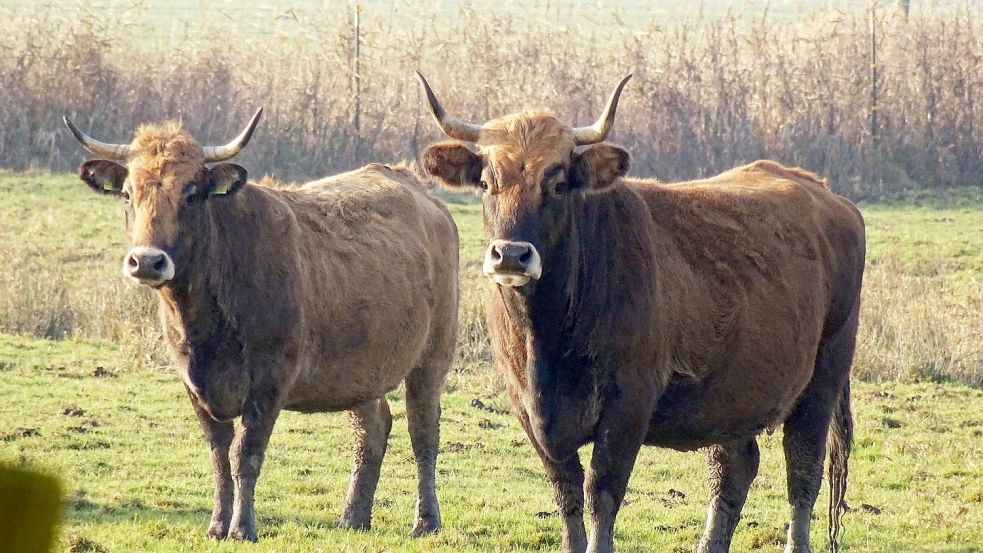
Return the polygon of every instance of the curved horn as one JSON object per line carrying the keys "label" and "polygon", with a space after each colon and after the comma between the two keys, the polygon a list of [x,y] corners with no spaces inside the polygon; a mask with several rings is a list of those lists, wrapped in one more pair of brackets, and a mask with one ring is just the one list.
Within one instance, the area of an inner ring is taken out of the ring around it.
{"label": "curved horn", "polygon": [[207,146],[203,148],[205,163],[225,161],[237,155],[248,143],[257,125],[263,110],[262,106],[255,113],[242,132],[235,138],[227,144],[220,146]]}
{"label": "curved horn", "polygon": [[449,114],[444,110],[427,81],[418,70],[415,73],[427,96],[431,112],[435,120],[445,134],[452,138],[463,141],[472,142],[477,142],[480,136],[481,126],[471,123],[462,121]]}
{"label": "curved horn", "polygon": [[101,142],[87,135],[77,128],[73,122],[66,116],[63,116],[63,121],[68,129],[87,151],[99,157],[107,159],[126,159],[130,152],[130,146],[125,144],[114,144]]}
{"label": "curved horn", "polygon": [[618,104],[622,91],[627,82],[632,78],[631,74],[624,77],[610,95],[606,108],[600,117],[592,126],[586,127],[579,127],[572,129],[576,145],[587,145],[599,143],[605,140],[613,125]]}

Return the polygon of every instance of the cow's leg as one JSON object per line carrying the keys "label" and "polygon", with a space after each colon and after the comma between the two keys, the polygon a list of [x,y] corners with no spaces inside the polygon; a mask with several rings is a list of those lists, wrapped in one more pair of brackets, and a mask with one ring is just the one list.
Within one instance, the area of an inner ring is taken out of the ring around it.
{"label": "cow's leg", "polygon": [[[579,455],[576,453],[564,462],[557,462],[551,459],[539,445],[531,429],[527,414],[519,407],[514,409],[535,450],[541,459],[548,479],[552,487],[555,501],[562,519],[562,553],[584,553],[587,548],[587,538],[584,523],[584,472]],[[520,404],[513,402],[514,407]]]}
{"label": "cow's leg", "polygon": [[229,537],[238,540],[257,541],[257,535],[254,510],[254,496],[255,488],[270,437],[280,409],[271,399],[250,397],[245,402],[241,420],[241,426],[232,444],[231,465],[235,488],[235,497]]}
{"label": "cow's leg", "polygon": [[810,521],[813,509],[822,483],[823,467],[830,415],[822,407],[801,403],[784,425],[783,445],[786,463],[788,498],[791,508],[791,519],[788,530],[788,538],[785,553],[807,553],[811,551],[809,543]]}
{"label": "cow's leg", "polygon": [[210,523],[207,532],[207,536],[217,539],[223,539],[227,537],[232,516],[233,504],[233,484],[229,454],[230,447],[234,436],[234,427],[232,422],[219,422],[214,419],[201,407],[196,399],[186,388],[190,399],[204,435],[209,444],[212,463],[215,488],[213,509]]}
{"label": "cow's leg", "polygon": [[406,401],[408,428],[418,472],[418,495],[412,533],[417,537],[440,531],[441,525],[441,516],[436,490],[436,463],[439,449],[440,397],[445,377],[453,356],[453,342],[456,338],[456,333],[446,341],[436,340],[432,349],[433,353],[406,378]]}
{"label": "cow's leg", "polygon": [[[809,553],[810,519],[821,487],[828,432],[833,414],[839,408],[839,429],[842,434],[838,450],[842,456],[844,445],[848,456],[849,442],[852,438],[852,418],[849,412],[848,380],[855,346],[859,305],[856,305],[850,317],[841,329],[827,339],[819,349],[813,377],[801,396],[797,405],[785,422],[783,443],[787,474],[788,498],[791,508],[791,516],[785,553]],[[838,511],[833,515],[839,517],[839,506],[833,506]],[[847,459],[843,458],[839,460],[845,465]],[[840,406],[840,401],[846,401],[845,406]],[[845,482],[840,492],[845,492]],[[837,519],[829,524],[839,524]]]}
{"label": "cow's leg", "polygon": [[725,553],[729,551],[731,540],[739,519],[750,486],[757,473],[759,462],[759,452],[756,440],[753,438],[747,441],[712,446],[708,451],[707,462],[709,472],[710,500],[705,528],[698,547],[698,553]]}
{"label": "cow's leg", "polygon": [[824,391],[805,395],[784,425],[783,445],[786,463],[788,498],[791,508],[791,519],[785,553],[810,553],[810,521],[822,482],[827,440],[832,411],[835,407],[842,388],[831,393]]}
{"label": "cow's leg", "polygon": [[591,530],[588,553],[610,553],[614,551],[614,529],[615,521],[626,491],[629,478],[646,433],[651,412],[651,403],[638,396],[639,390],[622,391],[626,394],[607,406],[602,414],[595,431],[594,446],[586,487]]}
{"label": "cow's leg", "polygon": [[368,530],[371,525],[371,515],[374,497],[392,423],[392,419],[387,401],[383,397],[369,402],[347,412],[353,434],[355,458],[350,485],[345,503],[345,507],[340,523],[340,527],[358,530]]}
{"label": "cow's leg", "polygon": [[553,488],[554,498],[562,518],[562,553],[583,553],[587,547],[587,540],[583,517],[584,499],[584,473],[578,453],[563,463],[554,462],[541,454],[546,474]]}

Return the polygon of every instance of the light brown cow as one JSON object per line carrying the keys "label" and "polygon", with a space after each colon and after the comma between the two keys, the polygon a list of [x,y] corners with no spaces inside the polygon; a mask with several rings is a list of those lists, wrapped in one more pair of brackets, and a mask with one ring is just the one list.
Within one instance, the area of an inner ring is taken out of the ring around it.
{"label": "light brown cow", "polygon": [[[763,160],[705,180],[671,185],[626,177],[628,152],[604,143],[579,151],[574,147],[602,143],[613,123],[618,99],[627,78],[615,89],[601,118],[592,127],[572,128],[546,113],[520,113],[476,125],[449,116],[421,77],[433,114],[446,135],[477,144],[476,152],[455,141],[432,145],[422,154],[425,169],[449,187],[475,187],[483,190],[484,224],[489,241],[483,271],[496,282],[487,318],[496,362],[504,373],[512,406],[545,466],[563,517],[563,550],[609,552],[614,548],[614,525],[638,451],[644,443],[684,450],[709,447],[711,497],[707,521],[699,546],[701,552],[727,552],[758,462],[757,433],[783,424],[791,520],[786,552],[809,552],[809,523],[822,479],[824,451],[830,433],[831,545],[836,548],[852,429],[849,398],[849,373],[855,342],[865,250],[864,223],[854,205],[830,192],[816,175]],[[585,478],[577,450],[588,442],[595,443],[585,489],[592,528],[589,544],[583,521]]]}
{"label": "light brown cow", "polygon": [[[224,147],[202,147],[176,123],[140,127],[131,145],[106,144],[88,137],[66,119],[69,129],[90,152],[104,158],[125,160],[125,166],[106,160],[86,161],[80,168],[80,178],[94,190],[121,197],[125,206],[127,235],[132,246],[122,266],[126,277],[157,290],[164,329],[173,357],[211,450],[215,481],[214,509],[207,535],[216,538],[257,539],[252,496],[274,422],[281,410],[316,412],[348,410],[355,440],[355,462],[341,526],[358,529],[370,528],[372,503],[392,421],[385,395],[405,381],[408,423],[419,479],[414,535],[437,531],[441,524],[435,481],[441,391],[455,348],[458,292],[458,234],[447,208],[428,194],[410,170],[375,164],[291,189],[246,183],[246,170],[236,164],[205,164],[230,159],[249,141],[258,119],[259,111],[240,136]],[[241,428],[235,433],[232,420],[241,415]]]}

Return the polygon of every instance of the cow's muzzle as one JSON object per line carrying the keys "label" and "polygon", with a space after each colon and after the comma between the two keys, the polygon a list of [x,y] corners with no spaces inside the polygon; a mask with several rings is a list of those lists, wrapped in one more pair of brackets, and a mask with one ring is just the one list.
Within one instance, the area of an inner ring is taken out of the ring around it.
{"label": "cow's muzzle", "polygon": [[483,273],[491,278],[497,283],[504,286],[517,287],[522,286],[532,280],[538,280],[542,273],[542,265],[541,258],[536,248],[531,243],[518,241],[492,240],[486,252],[483,267]]}
{"label": "cow's muzzle", "polygon": [[125,276],[140,284],[146,285],[156,288],[161,286],[173,278],[175,271],[173,261],[167,253],[157,248],[140,246],[132,248],[124,258],[123,271]]}

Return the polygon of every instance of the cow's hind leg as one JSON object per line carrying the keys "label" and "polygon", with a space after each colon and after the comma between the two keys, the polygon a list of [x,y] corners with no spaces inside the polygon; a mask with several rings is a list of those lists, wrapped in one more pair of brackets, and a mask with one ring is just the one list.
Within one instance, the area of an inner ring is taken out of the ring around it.
{"label": "cow's hind leg", "polygon": [[205,437],[209,444],[210,448],[215,488],[213,509],[209,526],[206,535],[215,539],[223,539],[227,537],[232,516],[233,504],[233,483],[229,453],[234,436],[234,427],[232,422],[219,422],[212,418],[199,404],[195,397],[188,390],[188,394]]}
{"label": "cow's hind leg", "polygon": [[432,348],[432,352],[406,379],[406,401],[408,428],[418,473],[418,495],[412,532],[414,536],[421,536],[439,531],[441,527],[441,518],[438,499],[436,493],[436,464],[439,448],[439,425],[441,412],[440,399],[445,377],[450,366],[453,354],[453,340],[448,343],[441,343]]}
{"label": "cow's hind leg", "polygon": [[821,486],[827,434],[830,418],[828,404],[818,399],[818,394],[814,394],[799,405],[784,425],[783,445],[786,462],[788,497],[791,508],[791,519],[788,530],[788,538],[785,553],[807,553],[811,552],[809,539],[811,515]]}
{"label": "cow's hind leg", "polygon": [[698,547],[698,553],[726,553],[730,548],[730,544],[751,484],[757,473],[759,462],[759,451],[755,438],[749,440],[713,446],[708,450],[707,463],[709,472],[710,500],[705,528]]}
{"label": "cow's hind leg", "polygon": [[[837,413],[835,459],[841,465],[844,476],[838,490],[839,502],[845,489],[845,465],[852,433],[852,418],[849,411],[848,378],[854,350],[857,325],[856,308],[843,328],[826,340],[819,349],[813,378],[800,398],[798,404],[784,424],[783,444],[786,462],[788,495],[792,511],[785,553],[809,553],[810,520],[821,485],[827,438],[833,413]],[[839,510],[842,505],[834,505],[834,509]],[[832,549],[836,547],[834,535]]]}
{"label": "cow's hind leg", "polygon": [[340,527],[357,530],[368,530],[371,526],[371,515],[374,498],[392,424],[392,418],[386,398],[378,398],[347,412],[353,434],[355,458],[350,485],[345,503],[345,507],[340,523]]}

